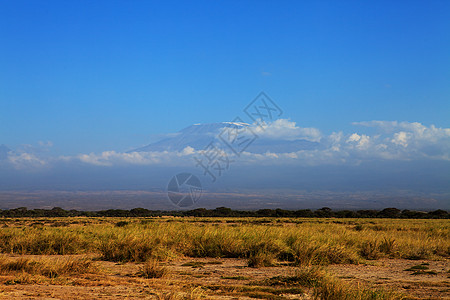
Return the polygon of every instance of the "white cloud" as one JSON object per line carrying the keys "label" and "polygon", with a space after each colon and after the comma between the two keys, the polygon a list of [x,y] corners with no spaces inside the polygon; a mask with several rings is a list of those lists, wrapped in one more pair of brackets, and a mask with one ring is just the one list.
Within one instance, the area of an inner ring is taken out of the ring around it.
{"label": "white cloud", "polygon": [[384,142],[387,146],[387,149],[392,153],[396,152],[398,157],[406,159],[423,158],[442,159],[449,160],[450,154],[450,128],[439,128],[433,125],[426,126],[418,122],[377,121],[372,121],[368,122],[358,122],[353,124],[358,125],[373,127],[377,129],[381,129],[385,134],[385,138]]}
{"label": "white cloud", "polygon": [[285,119],[279,119],[263,127],[252,125],[252,129],[259,137],[263,138],[278,139],[289,140],[293,140],[302,139],[314,142],[319,142],[322,137],[320,130],[316,128],[302,127],[298,127],[295,122]]}
{"label": "white cloud", "polygon": [[154,165],[158,164],[167,165],[185,164],[187,162],[182,158],[188,157],[195,153],[194,149],[190,147],[186,147],[182,152],[171,152],[167,151],[155,152],[136,152],[124,153],[113,151],[106,151],[99,154],[92,153],[90,154],[81,154],[75,158],[84,163],[100,166],[136,165]]}
{"label": "white cloud", "polygon": [[[235,157],[230,158],[240,164],[261,164],[265,165],[282,164],[314,165],[335,164],[358,164],[365,161],[384,160],[418,160],[429,159],[450,161],[450,128],[438,128],[433,125],[428,126],[415,122],[378,121],[358,122],[353,124],[373,127],[381,129],[381,133],[371,134],[360,130],[346,134],[341,131],[335,132],[324,136],[319,129],[298,127],[293,121],[282,119],[274,122],[262,129],[252,125],[260,138],[266,138],[284,140],[306,139],[310,141],[318,142],[318,147],[293,151],[289,149],[284,152],[280,150],[274,151],[269,149],[264,153],[252,153],[251,144],[239,158]],[[32,152],[9,152],[6,162],[17,169],[36,168],[60,163],[64,164],[77,163],[99,166],[156,165],[179,166],[184,165],[193,166],[193,155],[201,155],[202,151],[198,151],[189,146],[180,151],[139,152],[123,153],[112,151],[107,151],[100,153],[82,154],[70,157],[46,158],[38,153]],[[29,150],[34,148],[28,146]]]}
{"label": "white cloud", "polygon": [[[267,153],[264,155],[254,155],[247,153],[246,158],[252,156],[252,161],[270,161],[273,163],[297,163],[303,165],[334,164],[358,164],[364,161],[383,160],[421,160],[425,159],[442,160],[450,161],[450,128],[438,128],[433,125],[427,126],[417,122],[375,121],[368,122],[358,122],[353,124],[380,128],[382,133],[370,135],[363,132],[354,132],[350,134],[345,134],[342,132],[334,132],[330,135],[321,137],[321,142],[322,148],[311,150],[303,150],[289,153],[289,156],[284,155],[288,153]],[[288,125],[282,128],[296,128],[295,123],[293,124],[283,121],[279,124]]]}
{"label": "white cloud", "polygon": [[356,133],[353,133],[347,140],[347,142],[356,142],[360,140],[361,138],[361,136]]}
{"label": "white cloud", "polygon": [[44,159],[42,159],[38,158],[37,156],[32,153],[17,153],[9,152],[8,155],[7,160],[14,168],[19,169],[33,169],[42,167],[48,164],[47,163]]}
{"label": "white cloud", "polygon": [[410,138],[411,134],[403,131],[400,132],[396,133],[395,132],[393,140],[392,138],[391,141],[391,142],[397,145],[402,145],[400,146],[407,147],[408,145],[408,139]]}
{"label": "white cloud", "polygon": [[351,144],[351,145],[356,147],[360,149],[367,149],[370,145],[370,137],[364,134],[360,135],[356,133],[352,133],[347,140],[347,143]]}
{"label": "white cloud", "polygon": [[181,153],[181,155],[188,155],[195,154],[195,149],[189,146],[185,147]]}

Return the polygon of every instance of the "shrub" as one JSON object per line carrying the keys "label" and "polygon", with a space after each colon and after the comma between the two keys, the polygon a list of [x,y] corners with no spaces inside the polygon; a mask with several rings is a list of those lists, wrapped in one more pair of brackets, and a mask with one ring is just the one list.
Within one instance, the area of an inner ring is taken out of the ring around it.
{"label": "shrub", "polygon": [[167,268],[159,266],[157,261],[153,259],[150,259],[145,262],[144,263],[137,275],[144,278],[160,278],[165,276],[168,272]]}
{"label": "shrub", "polygon": [[376,241],[365,241],[361,246],[360,253],[362,257],[366,259],[373,260],[378,259],[380,256],[379,248],[378,246],[378,242]]}
{"label": "shrub", "polygon": [[392,254],[394,250],[395,246],[395,240],[390,238],[385,237],[379,246],[379,250],[383,253],[388,254]]}
{"label": "shrub", "polygon": [[249,267],[253,267],[257,268],[262,267],[268,267],[273,265],[274,257],[272,253],[264,251],[258,251],[258,252],[250,254],[250,256],[248,259],[247,263]]}
{"label": "shrub", "polygon": [[118,227],[123,227],[129,224],[129,222],[125,221],[120,221],[116,223],[115,226]]}

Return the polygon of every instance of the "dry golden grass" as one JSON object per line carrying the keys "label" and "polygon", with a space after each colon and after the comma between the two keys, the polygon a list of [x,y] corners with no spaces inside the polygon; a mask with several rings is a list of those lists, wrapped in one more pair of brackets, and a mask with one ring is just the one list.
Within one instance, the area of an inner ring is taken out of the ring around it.
{"label": "dry golden grass", "polygon": [[[307,288],[316,299],[398,299],[399,295],[380,289],[375,289],[344,282],[328,275],[322,267],[331,264],[361,264],[384,258],[417,259],[448,259],[450,255],[450,222],[446,220],[330,219],[223,218],[134,218],[130,219],[108,218],[20,219],[3,219],[4,227],[0,229],[0,253],[31,255],[57,255],[51,258],[22,258],[0,257],[0,274],[15,276],[14,283],[35,283],[38,275],[48,279],[98,273],[98,268],[93,260],[67,257],[68,254],[87,254],[102,260],[120,263],[131,262],[138,263],[139,268],[129,276],[142,280],[149,279],[168,280],[172,275],[162,263],[188,257],[197,258],[237,258],[246,260],[248,266],[257,268],[286,265],[298,267],[297,274],[290,276],[269,278],[257,286],[220,286],[221,290],[228,291],[232,295],[245,295],[249,297],[265,297],[269,299],[281,299],[282,287],[291,286],[284,292],[295,293]],[[169,291],[155,292],[154,296],[159,299],[198,299],[203,297],[203,291],[199,286],[183,287],[181,291]]]}
{"label": "dry golden grass", "polygon": [[4,253],[33,254],[40,255],[98,253],[107,261],[131,261],[142,262],[150,258],[165,260],[183,256],[198,257],[220,257],[251,258],[257,256],[271,256],[275,259],[288,260],[299,264],[356,263],[385,257],[413,259],[430,259],[450,256],[449,220],[398,220],[376,219],[353,220],[311,219],[273,219],[266,223],[267,219],[215,219],[171,218],[162,220],[146,219],[132,219],[124,226],[115,226],[118,220],[107,220],[104,224],[56,227],[48,226],[12,226],[0,229],[0,251]]}
{"label": "dry golden grass", "polygon": [[297,269],[294,275],[290,276],[280,276],[269,278],[261,282],[254,283],[254,284],[266,286],[303,287],[308,288],[312,288],[312,294],[314,299],[323,299],[330,300],[334,299],[347,300],[392,299],[401,299],[403,298],[401,294],[396,293],[382,289],[370,289],[364,286],[359,286],[338,280],[329,275],[323,267],[311,266],[305,266]]}
{"label": "dry golden grass", "polygon": [[16,272],[43,275],[50,278],[55,278],[61,275],[70,275],[92,273],[96,273],[98,270],[92,261],[92,260],[85,258],[77,258],[67,257],[54,259],[46,258],[38,258],[34,259],[28,258],[14,258],[3,256],[0,259],[0,274],[8,274]]}
{"label": "dry golden grass", "polygon": [[161,278],[167,275],[168,274],[168,270],[166,267],[160,266],[157,260],[152,259],[148,259],[140,268],[139,272],[137,274],[138,276],[149,279],[150,278]]}

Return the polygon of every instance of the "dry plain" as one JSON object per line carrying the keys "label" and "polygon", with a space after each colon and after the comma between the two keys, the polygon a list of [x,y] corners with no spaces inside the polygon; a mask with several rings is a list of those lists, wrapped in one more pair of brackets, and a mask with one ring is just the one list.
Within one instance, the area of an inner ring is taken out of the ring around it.
{"label": "dry plain", "polygon": [[127,218],[97,218],[76,217],[72,218],[5,218],[0,220],[0,299],[7,299],[214,299],[450,299],[450,222],[446,220],[354,219],[316,218],[199,218],[185,217]]}

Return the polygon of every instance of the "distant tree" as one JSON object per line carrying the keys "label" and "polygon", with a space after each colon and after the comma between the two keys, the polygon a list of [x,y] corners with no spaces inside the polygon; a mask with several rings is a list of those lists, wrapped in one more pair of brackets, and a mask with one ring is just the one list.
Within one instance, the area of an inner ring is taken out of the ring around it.
{"label": "distant tree", "polygon": [[150,210],[142,208],[134,208],[130,210],[130,214],[133,216],[138,217],[142,217],[149,216],[150,214]]}
{"label": "distant tree", "polygon": [[427,214],[429,215],[433,218],[448,218],[449,216],[448,212],[440,209],[434,211],[432,211]]}
{"label": "distant tree", "polygon": [[80,212],[74,209],[68,211],[69,216],[75,217],[76,216],[80,216],[81,214]]}
{"label": "distant tree", "polygon": [[380,211],[378,215],[382,217],[389,218],[398,218],[400,215],[400,210],[396,208],[385,208],[381,212]]}
{"label": "distant tree", "polygon": [[129,210],[113,209],[98,211],[82,211],[72,210],[68,211],[59,207],[55,207],[51,209],[36,209],[28,210],[25,206],[7,210],[0,210],[0,216],[7,217],[72,217],[76,216],[97,217],[134,217],[157,216],[173,216],[220,217],[328,217],[351,218],[357,217],[362,218],[372,218],[376,217],[381,218],[430,218],[441,219],[450,218],[450,214],[446,211],[440,209],[426,213],[425,212],[406,210],[401,211],[396,208],[386,208],[380,211],[372,210],[363,210],[353,211],[349,210],[333,211],[329,207],[324,207],[313,212],[309,209],[297,210],[296,211],[280,209],[262,209],[255,211],[245,211],[235,210],[225,207],[221,207],[211,210],[204,208],[200,208],[188,211],[153,211],[142,208],[136,208]]}
{"label": "distant tree", "polygon": [[263,217],[271,217],[275,216],[275,211],[271,209],[261,209],[256,211],[256,216]]}
{"label": "distant tree", "polygon": [[217,216],[224,216],[224,217],[228,216],[232,216],[233,214],[233,212],[231,208],[223,207],[219,207],[214,210],[214,215]]}
{"label": "distant tree", "polygon": [[24,217],[26,216],[28,211],[26,207],[18,207],[20,208],[11,209],[10,212],[10,216],[15,217]]}
{"label": "distant tree", "polygon": [[296,217],[305,217],[309,218],[314,216],[314,213],[309,209],[301,209],[303,210],[298,210],[293,212],[293,215]]}
{"label": "distant tree", "polygon": [[357,216],[363,218],[373,218],[377,216],[378,212],[379,211],[373,210],[358,210],[357,212]]}
{"label": "distant tree", "polygon": [[343,211],[338,211],[334,213],[335,216],[339,218],[353,218],[357,217],[357,213],[353,211],[347,210],[341,210]]}
{"label": "distant tree", "polygon": [[331,217],[333,216],[333,212],[332,212],[331,208],[327,207],[324,207],[320,209],[315,211],[315,216],[320,217]]}
{"label": "distant tree", "polygon": [[413,219],[419,219],[428,218],[427,213],[424,212],[414,211],[409,210],[405,209],[400,214],[400,218]]}
{"label": "distant tree", "polygon": [[66,217],[68,215],[67,211],[66,211],[60,207],[54,207],[48,212],[48,216],[51,217]]}
{"label": "distant tree", "polygon": [[279,208],[275,210],[275,216],[278,217],[290,217],[292,216],[291,211],[287,210],[284,210]]}
{"label": "distant tree", "polygon": [[186,217],[187,216],[204,217],[209,215],[209,211],[205,208],[197,208],[199,209],[190,210],[186,212],[185,213]]}

